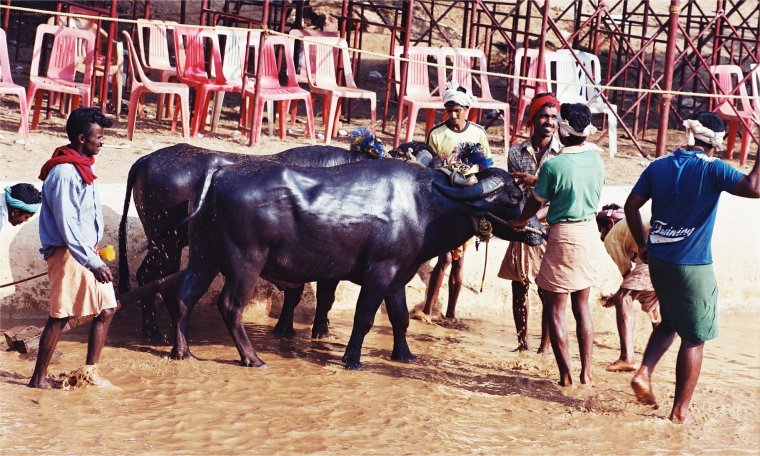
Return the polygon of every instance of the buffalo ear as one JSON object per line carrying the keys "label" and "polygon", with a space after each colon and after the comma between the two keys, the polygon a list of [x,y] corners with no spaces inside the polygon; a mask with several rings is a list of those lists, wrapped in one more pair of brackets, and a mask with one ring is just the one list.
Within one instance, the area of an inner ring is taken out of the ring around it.
{"label": "buffalo ear", "polygon": [[456,187],[442,184],[434,181],[433,186],[446,196],[459,201],[471,201],[483,198],[497,191],[501,190],[505,183],[502,179],[495,177],[489,177],[482,180],[473,186],[465,187]]}

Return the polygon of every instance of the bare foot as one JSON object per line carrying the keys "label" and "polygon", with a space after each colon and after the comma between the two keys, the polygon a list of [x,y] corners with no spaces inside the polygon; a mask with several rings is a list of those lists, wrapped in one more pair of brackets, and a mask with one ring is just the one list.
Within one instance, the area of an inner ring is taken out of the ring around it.
{"label": "bare foot", "polygon": [[632,380],[631,385],[637,399],[641,403],[647,405],[657,405],[656,399],[653,393],[651,383],[651,376],[646,372],[645,368],[640,368]]}
{"label": "bare foot", "polygon": [[410,318],[413,319],[422,321],[429,324],[432,324],[433,322],[432,316],[427,314],[420,310],[416,310],[410,314]]}
{"label": "bare foot", "polygon": [[580,381],[583,386],[588,387],[592,387],[593,383],[590,375],[583,375],[583,373],[580,377]]}
{"label": "bare foot", "polygon": [[633,372],[637,370],[638,366],[631,362],[619,359],[614,362],[610,364],[605,369],[610,372]]}
{"label": "bare foot", "polygon": [[669,418],[672,422],[676,424],[689,425],[695,424],[695,421],[691,415],[687,412],[683,415],[677,414],[674,412],[672,412]]}
{"label": "bare foot", "polygon": [[547,356],[551,354],[551,352],[549,348],[545,347],[539,347],[539,348],[536,353],[538,354]]}

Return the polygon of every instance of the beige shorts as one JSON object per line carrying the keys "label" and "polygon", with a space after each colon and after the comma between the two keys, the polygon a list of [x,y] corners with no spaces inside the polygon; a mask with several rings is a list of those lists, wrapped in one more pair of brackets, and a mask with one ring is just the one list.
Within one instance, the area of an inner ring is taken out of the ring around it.
{"label": "beige shorts", "polygon": [[117,303],[113,283],[101,283],[96,280],[94,274],[74,259],[67,248],[60,247],[47,259],[50,288],[50,316],[54,318],[74,317],[96,315],[105,309],[117,308]]}

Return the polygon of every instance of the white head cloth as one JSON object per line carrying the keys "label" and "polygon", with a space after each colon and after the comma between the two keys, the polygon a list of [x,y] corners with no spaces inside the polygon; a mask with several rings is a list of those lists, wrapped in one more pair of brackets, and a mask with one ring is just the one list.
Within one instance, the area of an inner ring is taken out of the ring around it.
{"label": "white head cloth", "polygon": [[588,137],[588,136],[596,133],[597,129],[592,124],[588,124],[583,131],[578,131],[573,128],[566,119],[562,119],[559,123],[559,132],[561,136],[566,136]]}
{"label": "white head cloth", "polygon": [[454,81],[450,81],[445,84],[447,88],[443,94],[443,100],[445,105],[451,102],[464,107],[471,107],[475,100],[475,98],[469,90],[464,87],[460,87],[458,83]]}
{"label": "white head cloth", "polygon": [[691,146],[695,145],[695,140],[700,140],[715,147],[719,148],[722,146],[725,134],[725,131],[721,132],[716,132],[704,126],[697,120],[691,119],[683,120],[683,125],[687,131],[687,145]]}

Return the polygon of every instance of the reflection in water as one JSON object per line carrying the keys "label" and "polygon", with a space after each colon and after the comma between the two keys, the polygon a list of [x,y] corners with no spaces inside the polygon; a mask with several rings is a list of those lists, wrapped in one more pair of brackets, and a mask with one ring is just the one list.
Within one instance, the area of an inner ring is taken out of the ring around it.
{"label": "reflection in water", "polygon": [[[276,339],[271,332],[274,320],[263,317],[248,323],[245,328],[269,369],[243,368],[237,364],[237,352],[219,318],[211,312],[194,319],[189,341],[197,360],[178,362],[168,359],[169,347],[140,343],[137,313],[129,308],[118,316],[102,359],[101,372],[123,390],[116,392],[93,389],[69,391],[36,391],[24,387],[34,366],[14,352],[0,353],[0,446],[9,454],[109,453],[128,454],[397,453],[598,453],[736,451],[756,451],[760,446],[759,401],[760,336],[750,325],[758,316],[721,315],[722,336],[707,346],[702,378],[695,394],[693,412],[700,424],[691,429],[676,427],[665,420],[673,394],[675,350],[671,350],[655,372],[655,393],[663,406],[659,411],[633,403],[628,386],[630,375],[604,372],[604,365],[616,356],[615,334],[600,331],[594,357],[595,388],[560,389],[553,357],[511,352],[514,328],[501,322],[471,319],[465,331],[412,321],[409,331],[411,349],[421,360],[409,365],[390,361],[392,336],[384,319],[368,334],[363,351],[364,372],[346,372],[341,360],[350,331],[352,312],[334,312],[331,317],[334,340],[311,341],[307,326],[297,326],[298,335],[290,340]],[[50,368],[51,374],[80,368],[86,352],[86,330],[77,330],[58,345],[66,356]],[[646,334],[637,335],[637,350],[646,341]],[[575,376],[580,363],[574,353]]]}

